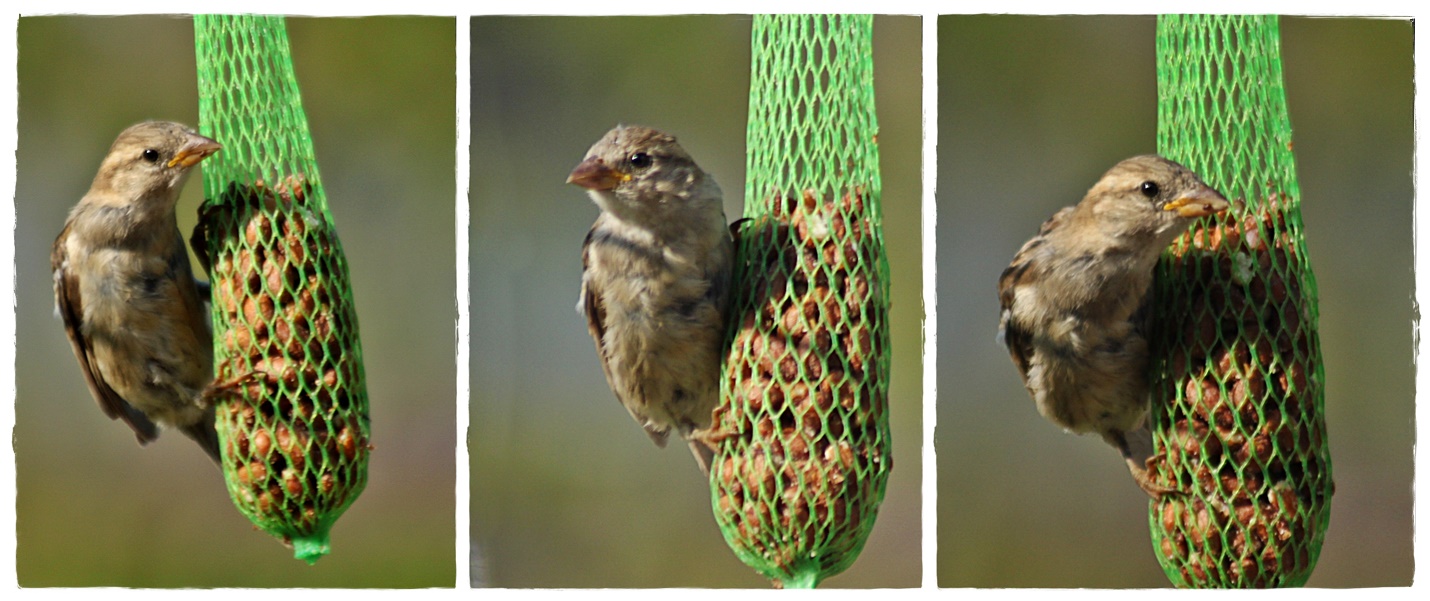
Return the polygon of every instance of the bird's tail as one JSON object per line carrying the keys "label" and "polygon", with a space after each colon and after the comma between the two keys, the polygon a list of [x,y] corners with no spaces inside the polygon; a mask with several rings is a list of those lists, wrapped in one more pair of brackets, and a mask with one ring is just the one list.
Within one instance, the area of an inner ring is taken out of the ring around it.
{"label": "bird's tail", "polygon": [[215,409],[210,406],[202,419],[195,423],[181,428],[182,432],[198,444],[210,457],[217,465],[222,465],[220,457],[219,444],[215,426]]}
{"label": "bird's tail", "polygon": [[688,441],[691,451],[704,474],[709,475],[710,468],[713,463],[715,450],[713,445],[707,441],[696,439],[691,439]]}
{"label": "bird's tail", "polygon": [[1163,459],[1162,455],[1154,455],[1150,431],[1145,423],[1127,433],[1117,430],[1112,430],[1104,434],[1105,439],[1117,449],[1123,457],[1134,480],[1155,502],[1168,495],[1180,495],[1186,492],[1175,487],[1156,482],[1151,468]]}

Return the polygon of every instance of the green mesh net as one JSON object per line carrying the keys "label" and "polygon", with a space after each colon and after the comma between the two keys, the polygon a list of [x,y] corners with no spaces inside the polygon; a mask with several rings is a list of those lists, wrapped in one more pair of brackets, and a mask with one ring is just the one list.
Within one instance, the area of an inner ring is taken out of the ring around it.
{"label": "green mesh net", "polygon": [[217,419],[225,478],[233,502],[255,525],[292,545],[296,557],[311,563],[329,552],[328,529],[364,489],[370,448],[368,407],[357,322],[346,262],[327,206],[292,65],[284,20],[280,17],[238,16],[195,16],[201,132],[220,141],[225,148],[203,166],[205,195],[193,241],[212,283],[216,384],[221,391]]}
{"label": "green mesh net", "polygon": [[731,304],[731,348],[722,376],[722,402],[715,412],[715,429],[723,435],[710,477],[715,517],[729,545],[742,560],[779,586],[810,587],[853,564],[873,525],[891,466],[887,395],[889,377],[888,268],[882,242],[872,58],[872,16],[755,16],[754,21],[744,220],[738,233],[735,289]]}
{"label": "green mesh net", "polygon": [[1159,480],[1187,492],[1152,503],[1150,521],[1155,553],[1172,583],[1181,587],[1260,587],[1304,585],[1315,565],[1327,527],[1333,483],[1323,407],[1324,381],[1319,344],[1316,282],[1306,253],[1275,17],[1215,16],[1162,16],[1156,25],[1159,98],[1158,147],[1161,153],[1188,166],[1235,203],[1231,211],[1202,221],[1169,249],[1158,266],[1153,399],[1154,445],[1163,460],[1156,466]]}

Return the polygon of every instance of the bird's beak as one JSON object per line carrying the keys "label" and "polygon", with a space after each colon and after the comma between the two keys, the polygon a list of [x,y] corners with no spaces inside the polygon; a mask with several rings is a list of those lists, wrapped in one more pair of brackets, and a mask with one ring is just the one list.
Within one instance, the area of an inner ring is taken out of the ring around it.
{"label": "bird's beak", "polygon": [[1205,216],[1221,212],[1229,208],[1230,203],[1220,194],[1207,186],[1189,195],[1178,198],[1165,204],[1162,210],[1169,211],[1176,211],[1181,217],[1192,218]]}
{"label": "bird's beak", "polygon": [[632,178],[629,174],[608,166],[599,158],[591,156],[578,165],[568,176],[567,183],[574,184],[590,190],[607,191],[614,189],[618,185]]}
{"label": "bird's beak", "polygon": [[207,137],[190,133],[185,143],[168,163],[171,168],[176,166],[191,167],[222,148],[221,144],[214,140]]}

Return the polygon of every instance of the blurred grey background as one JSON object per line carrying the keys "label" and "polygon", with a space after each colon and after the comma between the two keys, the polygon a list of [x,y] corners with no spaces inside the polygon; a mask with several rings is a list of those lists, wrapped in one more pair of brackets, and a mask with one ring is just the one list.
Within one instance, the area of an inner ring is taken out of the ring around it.
{"label": "blurred grey background", "polygon": [[[952,587],[1168,587],[1149,540],[1147,498],[1132,482],[1116,452],[1095,437],[1068,435],[1039,416],[996,335],[996,279],[1020,246],[1057,208],[1075,203],[1109,166],[1128,156],[1155,151],[1156,106],[1154,17],[945,16],[939,20],[938,292],[939,296],[938,503],[939,585]],[[1337,488],[1323,551],[1308,587],[1408,586],[1412,581],[1411,490],[1414,426],[1412,187],[1413,28],[1408,20],[1282,18],[1282,51],[1310,260],[1319,284],[1328,425]]]}
{"label": "blurred grey background", "polygon": [[[192,19],[172,17],[26,17],[18,25],[17,330],[17,570],[21,587],[76,586],[187,587],[429,587],[453,586],[455,445],[455,20],[447,18],[288,19],[288,28],[304,102],[331,208],[352,270],[371,404],[374,446],[367,489],[332,529],[332,553],[310,568],[236,511],[214,466],[185,437],[169,432],[147,448],[139,448],[127,426],[104,417],[89,394],[53,307],[48,251],[69,210],[84,193],[117,132],[135,122],[156,117],[198,125]],[[191,179],[179,204],[181,230],[191,229],[203,190],[198,176]]]}
{"label": "blurred grey background", "polygon": [[[618,17],[479,17],[472,20],[471,272],[473,361],[470,433],[474,581],[505,587],[766,587],[769,583],[734,557],[713,521],[709,485],[682,444],[657,450],[608,389],[583,319],[574,309],[580,284],[580,244],[598,211],[583,190],[563,182],[591,145],[616,123],[642,124],[670,131],[725,190],[726,214],[732,220],[741,215],[750,60],[749,16]],[[860,558],[848,571],[825,582],[826,587],[913,587],[920,578],[921,308],[920,266],[921,30],[917,17],[878,17],[875,22],[874,57],[887,248],[892,268],[893,371],[890,395],[895,464],[877,523]]]}

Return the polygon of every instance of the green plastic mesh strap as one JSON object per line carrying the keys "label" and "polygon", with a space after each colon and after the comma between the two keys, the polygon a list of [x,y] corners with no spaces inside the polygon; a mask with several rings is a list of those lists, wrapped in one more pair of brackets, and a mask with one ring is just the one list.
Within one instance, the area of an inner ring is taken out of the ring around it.
{"label": "green plastic mesh strap", "polygon": [[1212,16],[1162,16],[1157,27],[1159,105],[1158,148],[1165,155],[1190,167],[1234,202],[1230,212],[1202,222],[1172,246],[1159,263],[1156,314],[1153,414],[1154,443],[1163,460],[1157,466],[1159,479],[1187,492],[1152,504],[1150,522],[1155,552],[1171,582],[1181,588],[1302,586],[1315,565],[1328,524],[1333,483],[1323,407],[1324,379],[1317,329],[1317,290],[1305,247],[1286,98],[1282,80],[1276,17]]}
{"label": "green plastic mesh strap", "polygon": [[222,142],[224,149],[203,165],[206,198],[195,233],[195,252],[205,256],[212,285],[216,383],[222,391],[217,420],[225,479],[234,503],[254,524],[292,546],[296,557],[311,563],[329,552],[328,529],[364,489],[370,448],[368,407],[357,322],[346,263],[325,198],[293,69],[284,21],[281,17],[235,16],[195,16],[201,132]]}
{"label": "green plastic mesh strap", "polygon": [[779,586],[813,587],[826,577],[843,571],[856,559],[872,527],[891,466],[887,396],[889,372],[888,309],[888,267],[882,244],[870,16],[755,16],[753,26],[753,55],[744,222],[738,235],[734,293],[731,305],[731,347],[722,378],[722,401],[714,416],[721,441],[711,477],[715,518],[735,555]]}

